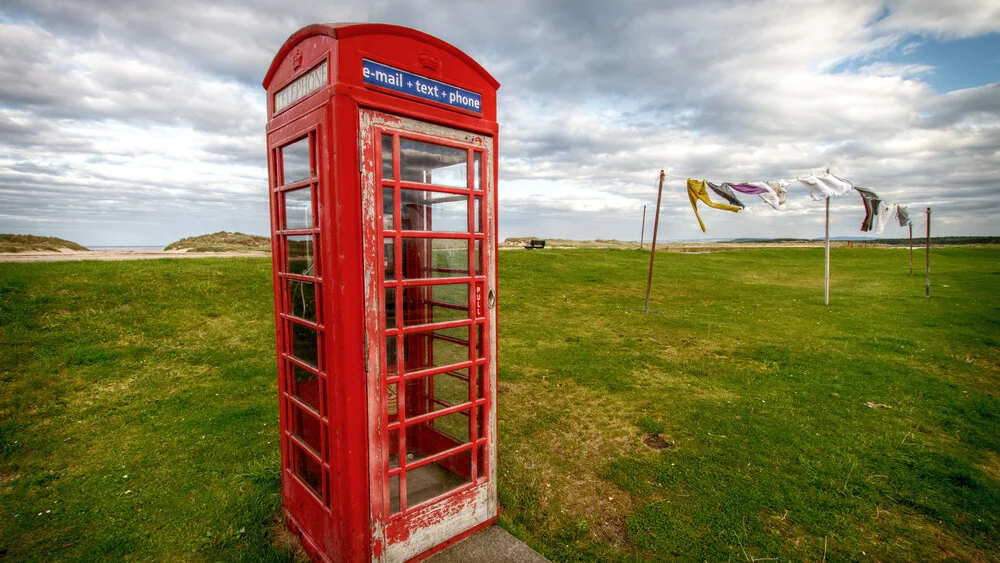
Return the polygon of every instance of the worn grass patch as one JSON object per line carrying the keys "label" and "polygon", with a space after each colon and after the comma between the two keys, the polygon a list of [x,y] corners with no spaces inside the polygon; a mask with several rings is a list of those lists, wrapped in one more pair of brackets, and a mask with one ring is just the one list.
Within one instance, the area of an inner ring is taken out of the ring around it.
{"label": "worn grass patch", "polygon": [[[908,277],[905,250],[834,249],[832,305],[822,306],[822,249],[751,250],[699,255],[667,254],[658,257],[651,315],[641,313],[648,253],[629,250],[508,251],[500,254],[499,492],[502,524],[547,556],[557,561],[730,560],[928,560],[997,561],[1000,515],[1000,310],[1000,250],[985,248],[935,249],[932,299],[923,298],[923,276]],[[276,388],[269,260],[263,259],[6,264],[0,271],[0,558],[12,560],[288,560],[301,555],[280,522]]]}

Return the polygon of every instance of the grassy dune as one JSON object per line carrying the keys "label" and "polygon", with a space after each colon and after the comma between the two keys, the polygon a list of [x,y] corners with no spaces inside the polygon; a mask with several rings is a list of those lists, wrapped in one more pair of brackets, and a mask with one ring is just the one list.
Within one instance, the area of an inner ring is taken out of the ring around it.
{"label": "grassy dune", "polygon": [[[779,560],[998,561],[1000,522],[1000,248],[949,248],[934,251],[932,298],[923,298],[923,275],[908,277],[905,250],[834,249],[831,306],[822,306],[822,249],[767,249],[658,257],[651,315],[641,313],[648,253],[623,249],[501,252],[499,409],[502,524],[554,561]],[[294,553],[279,533],[277,414],[269,261],[258,259],[11,264],[0,267],[0,558],[12,560],[288,560]]]}
{"label": "grassy dune", "polygon": [[65,249],[79,251],[88,251],[89,249],[76,243],[59,238],[30,235],[4,234],[0,234],[0,252],[10,253],[15,252],[59,251]]}
{"label": "grassy dune", "polygon": [[254,251],[271,252],[271,238],[235,232],[223,232],[184,238],[174,242],[165,247],[165,250],[182,250],[190,252],[221,252],[244,251]]}

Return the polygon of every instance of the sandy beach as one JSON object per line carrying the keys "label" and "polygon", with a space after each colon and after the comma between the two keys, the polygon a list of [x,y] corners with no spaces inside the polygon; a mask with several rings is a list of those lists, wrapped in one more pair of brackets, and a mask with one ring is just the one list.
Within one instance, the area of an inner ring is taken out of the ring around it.
{"label": "sandy beach", "polygon": [[194,252],[154,250],[108,250],[74,251],[65,249],[59,252],[51,251],[9,253],[0,253],[0,262],[43,262],[91,260],[106,261],[182,258],[230,258],[245,257],[270,258],[270,253],[254,251],[242,252]]}

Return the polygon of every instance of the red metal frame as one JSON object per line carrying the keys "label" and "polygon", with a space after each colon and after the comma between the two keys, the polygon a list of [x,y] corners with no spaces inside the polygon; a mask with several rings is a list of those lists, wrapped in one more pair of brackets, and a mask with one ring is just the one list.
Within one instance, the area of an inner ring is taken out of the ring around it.
{"label": "red metal frame", "polygon": [[[486,305],[486,293],[496,291],[497,82],[467,55],[432,36],[394,25],[311,25],[293,34],[279,50],[264,80],[269,116],[267,131],[282,454],[282,492],[288,524],[313,559],[335,561],[416,561],[495,521],[497,515],[495,457],[496,310]],[[361,59],[367,59],[481,94],[481,114],[415,98],[363,83]],[[459,189],[400,179],[400,139],[429,142],[466,153],[466,186]],[[433,231],[431,206],[411,209],[422,230],[402,229],[404,189],[439,199],[465,198],[468,229],[463,233]],[[411,472],[434,466],[466,480],[465,484],[407,507],[407,482]],[[453,244],[466,240],[467,266],[431,271],[435,244]],[[299,139],[308,139],[309,177],[285,183],[284,166],[295,166]],[[381,134],[392,135],[394,178],[381,179]],[[468,351],[464,359],[436,366],[434,353],[444,346]],[[383,188],[393,190],[393,228],[383,229]],[[467,418],[467,440],[453,438],[440,423]],[[393,279],[384,279],[384,240],[393,240]],[[288,85],[299,96],[276,112],[275,95]],[[385,290],[393,292],[395,327],[386,327]],[[393,342],[401,373],[390,374],[385,341]],[[301,87],[307,73],[325,70],[326,82]],[[398,511],[392,511],[390,479],[397,479]],[[455,284],[467,284],[467,298],[454,300]],[[306,198],[311,202],[312,224],[302,225]],[[303,269],[307,241],[311,241],[312,270]],[[446,393],[464,387],[468,393],[462,401]],[[296,224],[289,224],[286,209],[296,209]],[[434,313],[447,312],[445,321],[435,322]],[[479,178],[474,178],[475,158],[479,158]]]}

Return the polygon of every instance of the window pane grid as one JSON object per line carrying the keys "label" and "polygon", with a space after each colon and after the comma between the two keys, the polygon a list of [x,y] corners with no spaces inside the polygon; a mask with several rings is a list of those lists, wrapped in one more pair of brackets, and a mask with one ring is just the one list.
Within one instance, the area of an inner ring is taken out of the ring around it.
{"label": "window pane grid", "polygon": [[328,335],[324,328],[322,314],[323,280],[319,274],[320,233],[318,212],[320,200],[317,151],[317,130],[313,129],[300,137],[275,149],[274,167],[282,185],[273,187],[272,204],[278,215],[275,231],[276,258],[280,266],[275,279],[280,299],[278,318],[283,328],[280,354],[283,376],[283,396],[285,400],[286,428],[283,434],[289,458],[285,465],[294,477],[326,506],[330,506],[329,478],[330,474],[329,425],[327,415],[328,391],[325,351]]}
{"label": "window pane grid", "polygon": [[[438,139],[386,131],[376,143],[376,161],[382,163],[377,222],[386,273],[380,277],[378,297],[385,300],[380,309],[380,331],[386,358],[382,361],[385,427],[388,438],[385,480],[386,513],[390,518],[481,481],[481,452],[485,448],[476,425],[477,405],[485,405],[485,399],[478,398],[480,366],[487,365],[476,345],[478,318],[486,313],[473,308],[477,283],[485,285],[481,252],[486,236],[478,231],[483,223],[482,189],[482,151],[443,143]],[[430,290],[441,286],[462,284],[461,297],[456,300],[454,290],[442,288],[440,294]],[[429,487],[433,479],[445,481]],[[461,348],[442,348],[435,343]]]}

